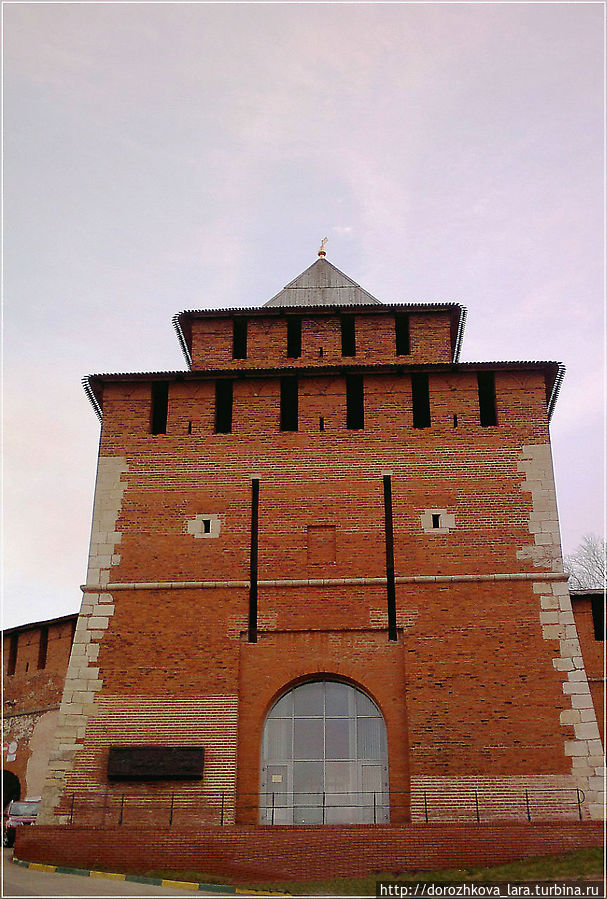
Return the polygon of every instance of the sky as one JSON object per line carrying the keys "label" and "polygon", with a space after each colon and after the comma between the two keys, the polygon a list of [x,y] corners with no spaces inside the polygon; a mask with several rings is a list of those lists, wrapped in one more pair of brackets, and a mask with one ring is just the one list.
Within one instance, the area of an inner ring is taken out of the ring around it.
{"label": "sky", "polygon": [[603,3],[9,3],[4,3],[4,517],[3,614],[6,627],[78,611],[86,568],[100,425],[79,383],[89,373],[170,370],[186,367],[170,321],[182,309],[261,305],[314,261],[321,238],[328,236],[327,259],[383,302],[460,302],[469,309],[461,360],[557,360],[568,370],[550,427],[564,550],[572,553],[585,533],[603,534],[604,199],[603,158]]}

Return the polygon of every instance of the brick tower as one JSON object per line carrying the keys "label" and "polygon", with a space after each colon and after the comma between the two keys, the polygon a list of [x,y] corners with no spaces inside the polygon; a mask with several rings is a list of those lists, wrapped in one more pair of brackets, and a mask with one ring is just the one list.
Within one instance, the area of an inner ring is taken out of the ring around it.
{"label": "brick tower", "polygon": [[173,372],[93,375],[84,386],[102,424],[89,564],[40,823],[140,821],[194,824],[357,824],[452,820],[599,817],[602,745],[581,656],[562,564],[548,426],[563,371],[556,362],[458,362],[466,311],[457,304],[383,304],[328,262],[322,249],[316,262],[261,308],[184,311],[173,320],[189,368]]}

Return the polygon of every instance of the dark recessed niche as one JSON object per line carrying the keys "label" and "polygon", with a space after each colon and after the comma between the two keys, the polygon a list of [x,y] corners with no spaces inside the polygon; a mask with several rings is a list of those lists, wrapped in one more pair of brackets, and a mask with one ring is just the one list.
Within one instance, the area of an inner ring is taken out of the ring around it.
{"label": "dark recessed niche", "polygon": [[146,746],[127,747],[123,746],[111,746],[109,750],[108,763],[108,778],[115,780],[145,780],[202,779],[204,764],[204,747]]}
{"label": "dark recessed niche", "polygon": [[247,359],[247,319],[242,317],[236,317],[233,321],[233,358],[238,359]]}
{"label": "dark recessed niche", "polygon": [[423,428],[430,427],[431,423],[431,419],[429,395],[429,379],[427,374],[423,373],[415,373],[411,374],[412,395],[413,419],[413,428]]}
{"label": "dark recessed niche", "polygon": [[348,429],[364,429],[364,387],[363,376],[358,374],[346,375],[346,392],[347,414],[346,425]]}
{"label": "dark recessed niche", "polygon": [[301,317],[291,316],[287,318],[287,356],[291,358],[299,358],[301,355],[301,349],[302,343],[301,339],[302,331]]}
{"label": "dark recessed niche", "polygon": [[341,336],[341,346],[342,356],[356,356],[355,319],[353,315],[342,314],[340,318]]}
{"label": "dark recessed niche", "polygon": [[397,312],[395,315],[395,327],[396,349],[397,355],[410,355],[409,319],[408,313]]}
{"label": "dark recessed niche", "polygon": [[481,426],[485,427],[497,425],[496,395],[495,390],[495,374],[491,371],[483,371],[477,373],[480,421]]}
{"label": "dark recessed niche", "polygon": [[154,435],[166,434],[167,428],[168,405],[169,381],[156,381],[151,383],[151,433]]}

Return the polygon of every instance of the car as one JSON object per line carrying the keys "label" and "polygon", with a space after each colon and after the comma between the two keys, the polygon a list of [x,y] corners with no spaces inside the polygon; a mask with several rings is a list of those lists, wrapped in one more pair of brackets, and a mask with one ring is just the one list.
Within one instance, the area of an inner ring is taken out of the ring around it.
{"label": "car", "polygon": [[17,800],[11,801],[4,812],[3,825],[3,847],[13,847],[15,840],[16,828],[20,826],[30,825],[35,823],[40,803],[40,798],[35,799]]}

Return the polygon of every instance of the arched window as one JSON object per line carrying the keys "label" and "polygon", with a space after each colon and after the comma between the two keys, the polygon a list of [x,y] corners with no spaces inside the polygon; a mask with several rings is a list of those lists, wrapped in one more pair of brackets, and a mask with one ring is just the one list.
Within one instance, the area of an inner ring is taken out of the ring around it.
{"label": "arched window", "polygon": [[388,766],[385,722],[379,708],[365,693],[348,684],[332,680],[320,680],[301,684],[283,695],[268,713],[263,732],[261,771],[260,822],[266,824],[307,824],[388,823],[389,817]]}

